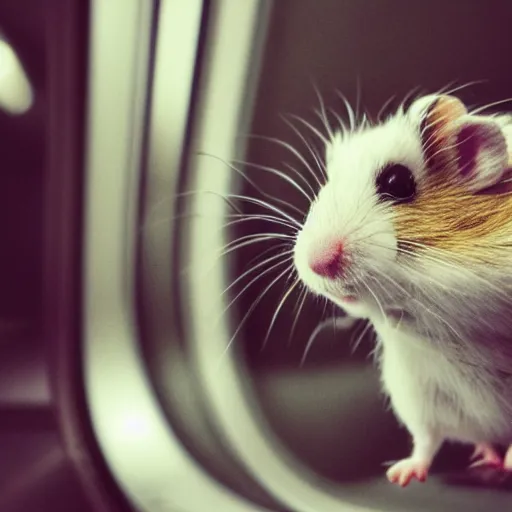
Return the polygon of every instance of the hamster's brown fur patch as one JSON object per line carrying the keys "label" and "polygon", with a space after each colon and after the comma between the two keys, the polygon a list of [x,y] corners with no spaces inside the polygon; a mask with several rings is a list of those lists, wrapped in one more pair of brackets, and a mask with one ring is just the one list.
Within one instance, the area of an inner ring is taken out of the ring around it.
{"label": "hamster's brown fur patch", "polygon": [[454,259],[477,263],[493,264],[506,263],[512,266],[512,255],[510,251],[512,244],[512,194],[472,194],[465,190],[462,185],[449,184],[448,177],[437,175],[424,183],[413,202],[394,206],[395,217],[394,224],[399,242],[412,242],[407,250],[416,251],[421,250],[416,244],[443,251],[447,255],[453,255]]}

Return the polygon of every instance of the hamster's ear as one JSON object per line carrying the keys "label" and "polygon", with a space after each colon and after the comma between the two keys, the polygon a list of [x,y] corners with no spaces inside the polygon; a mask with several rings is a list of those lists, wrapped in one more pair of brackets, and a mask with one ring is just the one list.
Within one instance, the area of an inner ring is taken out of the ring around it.
{"label": "hamster's ear", "polygon": [[407,114],[417,122],[425,161],[428,167],[432,170],[441,169],[450,164],[444,151],[453,133],[453,123],[467,114],[467,110],[465,106],[459,99],[449,95],[429,95],[417,99],[411,106]]}
{"label": "hamster's ear", "polygon": [[457,175],[472,192],[479,192],[499,184],[507,174],[509,159],[507,141],[499,123],[489,118],[485,118],[467,115],[462,117],[455,123],[450,146],[454,152]]}
{"label": "hamster's ear", "polygon": [[499,193],[512,187],[512,173],[509,159],[507,139],[512,140],[511,120],[509,116],[489,117],[469,115],[465,106],[459,99],[448,95],[429,95],[418,99],[411,106],[407,115],[417,122],[425,161],[430,172],[448,171],[464,184],[473,193]]}

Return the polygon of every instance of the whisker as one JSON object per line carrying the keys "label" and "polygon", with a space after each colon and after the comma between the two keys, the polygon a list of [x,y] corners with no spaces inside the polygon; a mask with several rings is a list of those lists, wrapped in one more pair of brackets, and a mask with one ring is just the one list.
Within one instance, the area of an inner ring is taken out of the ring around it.
{"label": "whisker", "polygon": [[[219,317],[218,322],[232,306],[252,285],[258,281],[264,276],[286,263],[290,262],[290,258],[288,258],[278,262],[266,269],[265,269],[255,277],[250,280],[235,296],[228,304],[224,309]],[[280,276],[288,272],[291,266],[289,264],[283,273],[280,274]]]}
{"label": "whisker", "polygon": [[432,316],[436,318],[449,328],[452,332],[456,334],[459,339],[463,339],[458,331],[445,319],[436,313],[430,308],[422,301],[420,300],[410,292],[406,290],[388,275],[376,269],[378,273],[379,272],[381,276],[387,279],[395,286],[399,288],[407,297],[416,304],[422,309]]}
{"label": "whisker", "polygon": [[322,297],[324,301],[324,306],[321,317],[324,318],[325,318],[327,308],[329,301],[326,297]]}
{"label": "whisker", "polygon": [[[473,86],[474,85],[478,85],[489,82],[489,80],[485,79],[480,79],[482,80],[477,80],[468,82],[458,86],[453,87],[452,89],[446,90],[441,89],[437,94],[441,95],[439,94],[451,95],[459,91]],[[450,87],[454,82],[453,82],[445,87]]]}
{"label": "whisker", "polygon": [[388,280],[394,286],[407,296],[412,297],[412,294],[397,282],[397,281],[387,274],[381,271],[378,267],[374,266],[373,269],[376,272],[382,277]]}
{"label": "whisker", "polygon": [[404,98],[401,102],[399,108],[403,114],[405,114],[410,106],[415,100],[415,98],[419,95],[420,91],[420,88],[421,87],[417,86],[413,88],[408,92],[407,92]]}
{"label": "whisker", "polygon": [[[242,243],[238,246],[234,246],[227,250],[223,250],[215,255],[212,264],[197,276],[194,277],[199,280],[203,279],[218,263],[220,259],[242,248],[253,244],[249,243]],[[273,245],[260,253],[256,257],[252,259],[249,265],[257,259],[266,255],[271,251],[285,248],[289,249],[290,255],[293,251],[293,246],[287,241]],[[193,264],[191,264],[181,269],[180,274],[181,276],[188,275]],[[254,240],[254,243],[275,241],[274,238],[263,237],[265,238]]]}
{"label": "whisker", "polygon": [[[348,129],[345,124],[341,117],[340,117],[334,109],[330,108],[329,107],[329,112],[334,116],[343,135],[344,137],[348,131]],[[335,138],[334,136],[333,139]]]}
{"label": "whisker", "polygon": [[[290,164],[284,161],[283,165],[299,177],[300,177],[309,190],[312,194],[312,198],[316,198],[317,194],[310,183],[302,174],[302,173]],[[314,199],[311,200],[312,203]]]}
{"label": "whisker", "polygon": [[352,356],[356,352],[365,336],[372,326],[370,322],[366,322],[361,332],[356,340],[352,345],[351,352]]}
{"label": "whisker", "polygon": [[[331,302],[331,317],[334,318],[336,317],[336,309],[337,307],[335,303],[333,302]],[[333,341],[336,341],[336,322],[332,322],[332,327]]]}
{"label": "whisker", "polygon": [[[382,217],[386,217],[386,207],[387,206],[383,205],[379,208],[367,208],[367,209],[362,218],[358,219],[357,225],[350,229],[343,235],[347,238],[351,238],[351,242],[360,242],[372,237],[374,235],[370,233],[366,236],[362,237],[352,238],[355,233],[360,229],[359,226],[364,225],[367,229],[373,225],[381,223],[383,219],[377,215],[371,220],[367,220],[368,216],[373,213],[383,213]],[[347,217],[345,221],[346,224],[350,224],[360,212],[357,212],[355,208],[352,213],[354,215],[351,217]]]}
{"label": "whisker", "polygon": [[295,240],[295,236],[276,232],[258,232],[256,233],[252,233],[245,235],[240,236],[224,245],[224,246],[221,250],[223,251],[232,247],[244,241],[250,241],[256,239],[261,239],[276,240],[274,239],[283,240]]}
{"label": "whisker", "polygon": [[283,116],[282,117],[283,121],[292,129],[302,142],[312,156],[323,178],[326,179],[324,166],[322,164],[318,155],[313,148],[308,142],[302,133],[298,130],[296,126]]}
{"label": "whisker", "polygon": [[307,343],[302,357],[300,361],[299,367],[303,367],[315,341],[318,336],[326,327],[329,323],[333,323],[333,328],[336,329],[340,326],[340,330],[346,331],[350,329],[354,326],[357,321],[357,319],[350,317],[344,317],[340,318],[336,316],[334,316],[319,323],[313,331],[310,336]]}
{"label": "whisker", "polygon": [[307,287],[304,287],[299,298],[297,302],[298,308],[296,306],[296,312],[295,316],[290,332],[288,339],[287,345],[290,346],[298,323],[299,318],[303,308],[308,295]]}
{"label": "whisker", "polygon": [[221,257],[228,255],[230,253],[240,249],[260,242],[269,241],[275,241],[276,237],[267,236],[263,236],[251,235],[255,237],[239,243],[239,240],[237,240],[229,243],[234,244],[225,249],[217,255]]}
{"label": "whisker", "polygon": [[452,80],[438,90],[434,91],[432,94],[437,96],[444,95],[449,95],[454,93],[464,88],[464,86],[457,86],[457,80]]}
{"label": "whisker", "polygon": [[[441,288],[446,292],[452,295],[454,294],[453,288],[437,280],[430,275],[427,279]],[[396,250],[398,254],[409,256],[412,258],[417,258],[418,254],[412,251],[400,246]],[[423,285],[425,285],[425,274],[417,270],[416,265],[407,265],[407,271],[411,273],[416,273],[421,277]],[[427,259],[433,262],[442,264],[449,265],[449,263],[427,255],[425,255],[425,259]],[[394,251],[394,248],[373,242],[374,245],[383,249]],[[457,266],[452,269],[457,271]]]}
{"label": "whisker", "polygon": [[326,320],[326,313],[329,302],[329,301],[330,300],[325,297],[321,296],[320,299],[323,300],[324,304],[324,306],[321,315],[321,324],[325,324]]}
{"label": "whisker", "polygon": [[[441,288],[445,292],[451,295],[455,295],[452,287],[449,286],[437,280],[431,276],[428,277],[429,282],[430,282]],[[417,257],[417,254],[412,251],[408,251],[402,247],[398,249],[398,253],[407,255],[413,257]],[[425,279],[425,275],[420,272],[417,272],[416,268],[412,265],[408,266],[408,271],[415,273]],[[434,258],[432,258],[429,260],[438,263],[443,263]]]}
{"label": "whisker", "polygon": [[[385,294],[387,298],[388,302],[393,300],[395,298],[394,297],[389,289],[389,287],[385,287],[379,279],[374,275],[369,275],[371,276],[366,276],[366,279],[370,279],[374,284],[375,282],[376,287],[381,293],[385,293]],[[375,268],[372,270],[376,271],[379,269]],[[376,295],[378,296],[377,292]]]}
{"label": "whisker", "polygon": [[[264,233],[251,233],[251,234],[240,237],[224,245],[216,256],[213,265],[209,269],[210,272],[217,263],[218,259],[234,251],[250,245],[265,241],[273,241],[277,238]],[[225,223],[221,228],[221,230],[238,223],[246,221],[256,220],[260,219],[260,216],[255,215],[248,218],[245,216],[239,219]],[[286,235],[283,237],[279,234],[278,240],[284,240],[286,241],[276,246],[281,248],[283,246],[290,247],[289,237],[295,239],[294,235]],[[296,229],[296,228],[287,224],[283,223],[278,219],[268,218],[263,219],[275,223],[284,225],[286,227]],[[180,274],[181,276],[187,275],[190,270],[190,265],[181,269]],[[273,246],[261,253],[259,256],[277,248]],[[249,241],[245,243],[241,243],[245,240]]]}
{"label": "whisker", "polygon": [[507,103],[510,103],[512,100],[512,98],[509,98],[493,102],[475,109],[468,113],[471,115],[475,115],[490,108]]}
{"label": "whisker", "polygon": [[365,113],[363,113],[360,125],[360,130],[362,131],[365,127],[370,126],[370,120],[368,115],[365,111]]}
{"label": "whisker", "polygon": [[394,94],[386,100],[382,106],[379,110],[376,117],[378,121],[381,121],[383,115],[386,111],[391,105],[398,95]]}
{"label": "whisker", "polygon": [[[455,149],[460,146],[471,140],[471,136],[468,136],[468,137],[464,139],[459,141],[456,143],[445,146],[438,150],[432,155],[428,158],[433,159],[439,155],[448,151]],[[426,151],[428,151],[432,146],[433,145],[429,145],[428,147],[427,145]],[[463,173],[462,169],[460,172]]]}
{"label": "whisker", "polygon": [[280,139],[273,137],[264,136],[256,135],[252,135],[248,137],[256,139],[272,142],[286,149],[292,153],[308,171],[313,177],[316,181],[320,188],[323,186],[317,175],[310,165],[301,153],[290,144]]}
{"label": "whisker", "polygon": [[[279,303],[274,313],[270,323],[265,337],[262,346],[261,350],[264,350],[267,344],[271,331],[284,304],[291,294],[295,289],[300,282],[297,278],[292,285],[288,289]],[[292,271],[293,273],[293,268]]]}
{"label": "whisker", "polygon": [[315,328],[309,338],[299,364],[299,366],[301,369],[304,365],[311,349],[316,339],[320,333],[321,333],[325,326],[323,322]]}
{"label": "whisker", "polygon": [[320,107],[319,115],[319,117],[323,122],[325,128],[330,138],[333,139],[334,135],[332,128],[329,123],[327,115],[324,101],[318,87],[314,86],[314,89],[318,99]]}
{"label": "whisker", "polygon": [[457,339],[463,341],[465,337],[456,329],[447,320],[427,306],[421,302],[416,299],[412,299],[419,305],[426,310],[429,314],[433,316],[448,328],[455,335]]}
{"label": "whisker", "polygon": [[357,75],[356,82],[356,114],[355,112],[356,121],[358,121],[360,116],[362,90],[362,88],[360,75]]}
{"label": "whisker", "polygon": [[342,101],[345,107],[347,114],[349,118],[350,127],[350,131],[354,131],[356,126],[356,118],[353,110],[350,104],[345,96],[338,90],[334,91],[337,95]]}
{"label": "whisker", "polygon": [[300,214],[303,214],[301,210],[287,201],[276,197],[265,191],[260,187],[241,170],[232,164],[239,164],[253,167],[271,173],[280,177],[292,185],[298,190],[310,201],[312,200],[307,193],[293,180],[285,174],[278,170],[267,167],[238,160],[233,160],[233,163],[229,163],[221,158],[211,154],[200,152],[198,156],[206,156],[221,162],[229,168],[237,173],[241,176],[263,196],[273,201],[287,206]]}
{"label": "whisker", "polygon": [[[294,180],[289,176],[283,172],[277,169],[270,167],[258,164],[245,161],[238,160],[234,160],[234,162],[240,164],[267,172],[275,175],[280,177],[284,180],[290,184],[297,190],[310,202],[312,201],[312,197],[308,195],[304,189]],[[289,203],[280,199],[279,202],[286,204],[290,207],[302,214],[303,212]]]}
{"label": "whisker", "polygon": [[[324,114],[323,114],[321,110],[315,109],[314,112],[316,116],[322,124],[326,130],[328,137],[322,136],[321,140],[326,146],[331,141],[334,139],[335,133],[332,128],[327,117],[324,120]],[[325,115],[327,115],[326,111]]]}
{"label": "whisker", "polygon": [[275,224],[281,225],[288,228],[292,229],[296,231],[297,228],[289,223],[278,218],[270,215],[264,215],[248,214],[247,216],[243,216],[243,218],[239,218],[228,222],[224,224],[223,228],[224,228],[242,223],[252,221],[266,221]]}
{"label": "whisker", "polygon": [[266,208],[282,216],[300,229],[303,227],[295,218],[283,211],[277,207],[263,200],[252,197],[239,194],[229,194],[228,196],[231,200],[232,198],[258,205]]}
{"label": "whisker", "polygon": [[251,266],[257,262],[259,258],[261,258],[265,256],[272,251],[285,248],[290,250],[290,252],[293,252],[293,246],[288,242],[283,242],[278,244],[277,244],[270,247],[263,251],[253,258],[247,263],[247,267]]}
{"label": "whisker", "polygon": [[330,142],[329,141],[314,125],[297,115],[291,114],[289,116],[302,124],[318,137],[323,144],[326,145]]}
{"label": "whisker", "polygon": [[[442,124],[445,121],[450,119],[450,115],[448,114],[443,115],[443,116],[436,118],[432,121],[423,127],[423,128],[420,133],[420,137],[423,137],[427,131],[433,128],[438,125]],[[436,136],[433,134],[425,141],[428,143]],[[431,148],[427,145],[427,149]]]}
{"label": "whisker", "polygon": [[227,344],[226,347],[221,356],[221,360],[227,354],[238,334],[249,317],[250,315],[268,292],[283,276],[290,271],[290,266],[280,273],[259,295],[256,299],[251,305],[240,322],[237,328]]}
{"label": "whisker", "polygon": [[385,313],[384,309],[376,294],[373,291],[369,285],[364,281],[362,281],[363,286],[366,288],[368,292],[372,295],[375,300],[378,307],[382,315],[383,319],[383,321],[387,323],[387,317]]}
{"label": "whisker", "polygon": [[[248,275],[262,267],[267,264],[277,260],[280,258],[284,258],[287,254],[291,253],[292,251],[287,252],[278,254],[265,259],[265,260],[250,268],[244,272],[231,282],[224,290],[221,294],[222,296],[234,287],[238,283]],[[268,269],[272,270],[276,266],[273,266]],[[282,261],[289,261],[289,257]]]}

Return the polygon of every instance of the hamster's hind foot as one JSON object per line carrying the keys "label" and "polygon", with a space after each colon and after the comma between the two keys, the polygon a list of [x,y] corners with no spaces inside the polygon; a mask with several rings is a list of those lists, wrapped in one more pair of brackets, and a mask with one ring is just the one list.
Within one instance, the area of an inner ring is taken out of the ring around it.
{"label": "hamster's hind foot", "polygon": [[[492,466],[497,468],[501,468],[505,465],[501,457],[493,447],[492,445],[485,443],[477,443],[471,459],[472,464],[468,467],[473,468],[483,466]],[[510,469],[512,469],[512,454],[511,452],[510,463]]]}
{"label": "hamster's hind foot", "polygon": [[425,482],[426,481],[430,464],[429,462],[411,457],[412,458],[407,458],[397,462],[387,470],[386,476],[391,483],[396,483],[402,487],[407,486],[410,482],[414,478],[421,482]]}

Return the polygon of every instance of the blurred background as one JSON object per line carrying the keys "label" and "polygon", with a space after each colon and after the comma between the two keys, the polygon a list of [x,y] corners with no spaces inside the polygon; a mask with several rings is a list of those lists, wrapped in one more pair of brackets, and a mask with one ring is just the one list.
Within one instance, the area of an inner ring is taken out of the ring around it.
{"label": "blurred background", "polygon": [[287,280],[286,264],[271,269],[293,234],[288,227],[261,218],[277,207],[301,223],[309,205],[291,181],[316,192],[323,152],[320,135],[327,131],[318,111],[324,108],[330,125],[349,120],[344,97],[358,114],[374,119],[390,112],[411,95],[461,87],[457,93],[471,107],[508,99],[512,85],[506,57],[512,50],[508,30],[512,21],[512,6],[508,0],[467,1],[353,0],[3,0],[0,4],[0,130],[3,159],[0,209],[4,235],[0,261],[0,510],[7,512],[75,511],[279,511],[302,512],[359,511],[506,510],[512,498],[506,489],[477,488],[455,478],[469,455],[463,447],[444,447],[428,483],[401,490],[386,484],[384,463],[407,454],[409,438],[387,409],[371,357],[373,333],[359,322],[350,329],[334,329],[331,322],[313,338],[321,321],[344,314]]}

